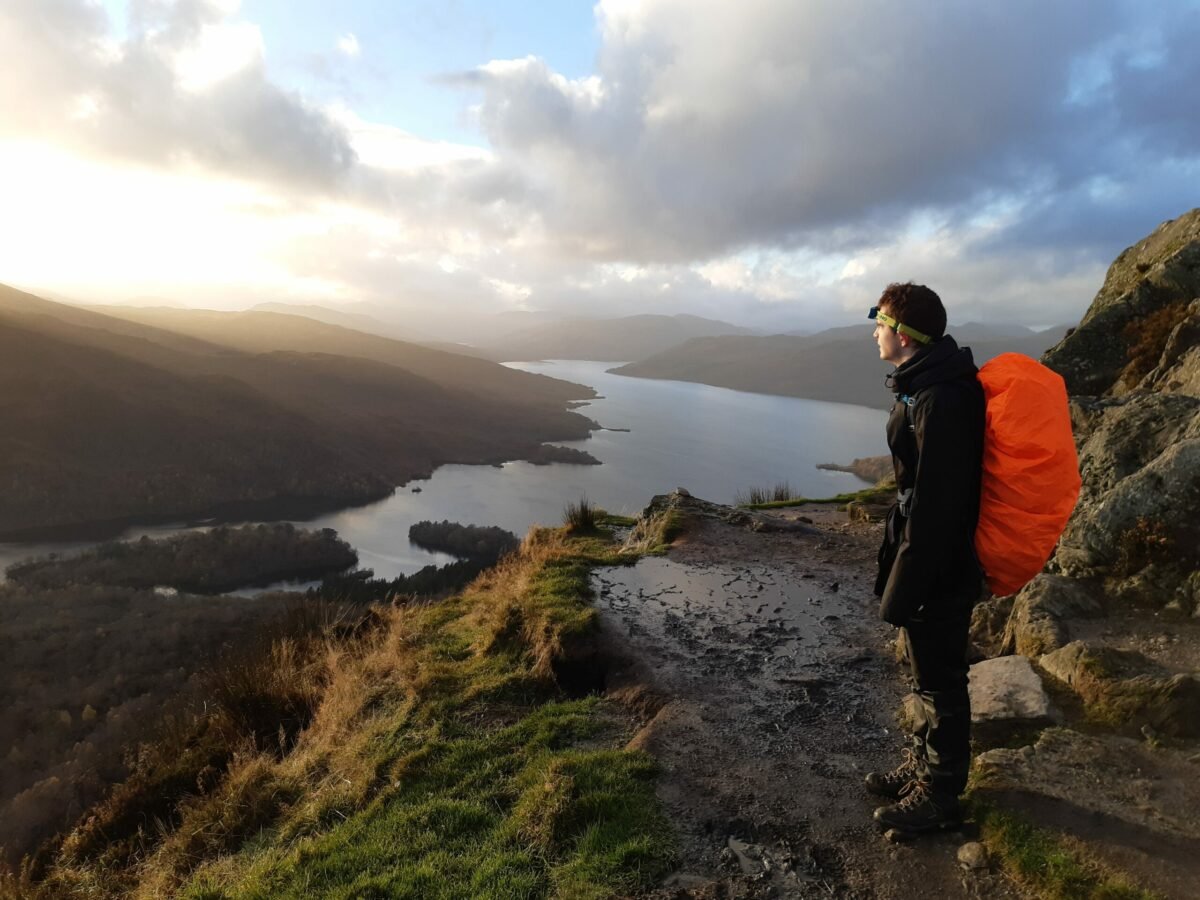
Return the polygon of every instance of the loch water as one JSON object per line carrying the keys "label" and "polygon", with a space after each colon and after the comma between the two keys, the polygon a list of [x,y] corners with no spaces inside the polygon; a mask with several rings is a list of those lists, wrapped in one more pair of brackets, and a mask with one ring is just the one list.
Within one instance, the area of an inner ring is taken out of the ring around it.
{"label": "loch water", "polygon": [[[371,504],[334,512],[295,524],[312,528],[333,528],[359,552],[360,567],[373,569],[380,578],[412,573],[423,566],[452,561],[448,555],[424,552],[408,542],[408,526],[423,519],[501,526],[522,537],[532,524],[559,524],[565,505],[584,497],[612,512],[635,516],[653,496],[682,486],[695,495],[714,502],[732,503],[737,493],[786,481],[803,496],[822,497],[859,489],[865,485],[852,474],[816,469],[820,462],[840,462],[885,453],[885,411],[844,404],[743,392],[693,383],[632,378],[608,373],[620,362],[554,361],[509,363],[514,367],[588,385],[601,396],[578,409],[602,427],[585,440],[561,443],[586,451],[601,461],[599,466],[510,462],[500,466],[446,465],[427,478],[400,486],[392,496]],[[31,555],[78,552],[90,542],[28,544],[0,544],[0,568]],[[130,528],[121,539],[165,535],[194,525]]]}

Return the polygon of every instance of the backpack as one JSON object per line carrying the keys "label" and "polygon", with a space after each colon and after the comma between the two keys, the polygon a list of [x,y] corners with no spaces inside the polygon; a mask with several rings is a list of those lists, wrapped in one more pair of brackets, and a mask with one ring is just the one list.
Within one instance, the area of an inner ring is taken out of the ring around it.
{"label": "backpack", "polygon": [[1056,373],[1024,354],[1005,352],[981,366],[977,376],[985,394],[986,410],[980,509],[974,547],[993,595],[1003,596],[1017,592],[1044,568],[1074,509],[1081,484],[1064,380]]}

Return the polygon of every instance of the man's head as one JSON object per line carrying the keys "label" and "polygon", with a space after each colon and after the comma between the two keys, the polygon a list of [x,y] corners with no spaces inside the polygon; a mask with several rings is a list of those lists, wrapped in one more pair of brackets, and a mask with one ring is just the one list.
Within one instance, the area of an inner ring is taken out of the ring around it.
{"label": "man's head", "polygon": [[945,333],[946,317],[944,306],[936,293],[927,287],[910,283],[894,283],[887,286],[877,303],[877,308],[890,322],[877,317],[874,335],[882,359],[898,366],[909,359],[923,346],[942,337]]}

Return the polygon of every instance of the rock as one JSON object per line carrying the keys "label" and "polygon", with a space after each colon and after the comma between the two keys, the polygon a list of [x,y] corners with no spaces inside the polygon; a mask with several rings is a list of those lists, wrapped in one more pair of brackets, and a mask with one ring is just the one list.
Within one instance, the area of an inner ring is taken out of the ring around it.
{"label": "rock", "polygon": [[818,464],[816,468],[824,470],[852,473],[862,480],[874,484],[890,476],[894,476],[894,465],[891,455],[855,459],[848,465],[829,463]]}
{"label": "rock", "polygon": [[1043,573],[1039,575],[1017,594],[1000,644],[1002,653],[1017,653],[1025,656],[1036,657],[1062,646],[1069,640],[1068,620],[1074,617],[1089,618],[1102,614],[1103,606],[1093,586],[1068,577]]}
{"label": "rock", "polygon": [[1049,725],[1059,718],[1043,686],[1041,678],[1025,656],[1006,656],[980,662],[970,667],[969,682],[973,736],[983,743],[995,744],[1024,729]]}
{"label": "rock", "polygon": [[1141,349],[1140,358],[1152,360],[1145,370],[1150,372],[1161,357],[1178,322],[1164,322],[1161,337],[1139,333],[1138,328],[1155,313],[1179,307],[1178,320],[1185,319],[1189,302],[1200,296],[1200,210],[1195,210],[1159,226],[1151,235],[1124,251],[1111,265],[1103,285],[1077,328],[1044,355],[1043,362],[1064,377],[1070,395],[1118,395],[1128,392],[1131,367],[1139,361],[1132,352],[1139,341],[1150,345]]}
{"label": "rock", "polygon": [[986,850],[980,842],[969,842],[960,846],[957,853],[958,862],[964,867],[971,870],[985,869],[988,865],[988,859]]}
{"label": "rock", "polygon": [[1045,729],[1035,745],[1018,749],[993,749],[976,757],[972,779],[974,797],[990,807],[1087,845],[1087,853],[1119,871],[1126,872],[1134,883],[1164,897],[1195,897],[1197,849],[1200,844],[1200,781],[1185,754],[1166,747],[1151,747],[1141,740],[1110,735],[1086,735],[1058,727]]}
{"label": "rock", "polygon": [[[1200,518],[1193,513],[1200,505],[1200,416],[1189,425],[1189,435],[1173,444],[1140,470],[1122,480],[1100,498],[1089,498],[1078,506],[1063,535],[1055,557],[1065,574],[1080,576],[1103,574],[1126,576],[1134,574],[1155,558],[1156,548],[1163,560],[1172,559],[1184,572],[1193,568],[1200,545]],[[1157,547],[1152,541],[1153,535],[1161,535],[1170,542]]]}
{"label": "rock", "polygon": [[1006,630],[1013,607],[1016,595],[1009,595],[1002,597],[993,597],[978,604],[973,608],[970,630],[969,658],[974,661],[1002,655]]}
{"label": "rock", "polygon": [[743,873],[749,875],[762,875],[766,869],[764,862],[764,855],[757,845],[742,841],[732,836],[728,838],[727,847],[732,853]]}
{"label": "rock", "polygon": [[1080,640],[1040,657],[1039,664],[1044,671],[1070,687],[1081,698],[1091,719],[1125,731],[1132,731],[1147,725],[1167,735],[1187,737],[1200,735],[1200,675],[1193,673],[1171,673],[1135,652],[1105,647],[1091,647]]}
{"label": "rock", "polygon": [[1188,396],[1171,396],[1146,394],[1114,398],[1071,398],[1072,422],[1078,445],[1083,502],[1095,501],[1125,478],[1137,472],[1185,435],[1200,411],[1200,399]]}

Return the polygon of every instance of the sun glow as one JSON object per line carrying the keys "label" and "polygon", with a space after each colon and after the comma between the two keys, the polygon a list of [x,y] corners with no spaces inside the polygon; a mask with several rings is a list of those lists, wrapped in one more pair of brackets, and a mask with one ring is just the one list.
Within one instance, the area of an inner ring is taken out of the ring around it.
{"label": "sun glow", "polygon": [[0,218],[0,281],[53,289],[86,299],[118,300],[123,293],[153,291],[185,284],[199,290],[232,284],[251,290],[273,289],[288,293],[315,288],[310,279],[298,280],[274,259],[283,243],[323,227],[314,215],[297,214],[265,191],[242,183],[174,172],[164,174],[85,161],[47,145],[28,142],[0,142],[0,191],[5,199],[5,215]]}

